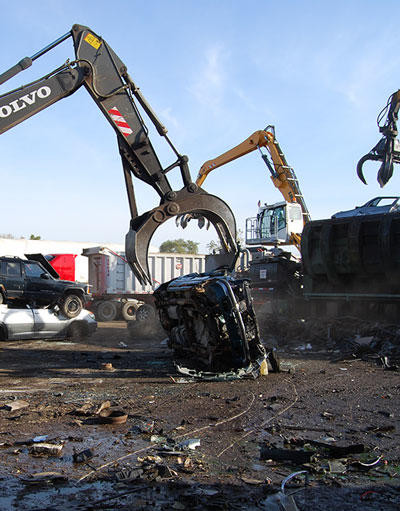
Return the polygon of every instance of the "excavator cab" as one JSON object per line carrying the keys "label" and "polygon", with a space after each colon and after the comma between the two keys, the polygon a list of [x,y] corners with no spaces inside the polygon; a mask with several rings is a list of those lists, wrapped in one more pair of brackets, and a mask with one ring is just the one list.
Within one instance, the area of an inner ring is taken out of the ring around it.
{"label": "excavator cab", "polygon": [[257,217],[246,218],[246,244],[251,245],[282,245],[293,244],[293,237],[301,235],[304,226],[302,209],[300,203],[289,203],[284,201],[269,205],[265,204],[259,207]]}

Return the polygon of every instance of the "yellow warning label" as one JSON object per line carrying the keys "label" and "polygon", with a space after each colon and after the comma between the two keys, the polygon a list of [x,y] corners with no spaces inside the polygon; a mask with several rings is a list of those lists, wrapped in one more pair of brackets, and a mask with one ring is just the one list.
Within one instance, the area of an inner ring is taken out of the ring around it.
{"label": "yellow warning label", "polygon": [[101,45],[101,41],[93,35],[89,33],[88,33],[84,39],[86,42],[96,49],[98,49]]}

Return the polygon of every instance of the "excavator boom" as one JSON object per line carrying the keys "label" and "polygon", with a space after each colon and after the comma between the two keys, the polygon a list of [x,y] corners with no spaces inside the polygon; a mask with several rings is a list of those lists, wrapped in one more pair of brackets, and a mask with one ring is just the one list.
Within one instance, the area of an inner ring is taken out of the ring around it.
{"label": "excavator boom", "polygon": [[[252,245],[266,245],[287,244],[294,245],[300,252],[301,232],[305,224],[311,220],[310,216],[295,173],[293,168],[289,166],[283,153],[275,137],[275,127],[269,125],[264,129],[255,132],[242,142],[219,156],[203,163],[198,173],[196,184],[201,187],[209,173],[218,168],[232,161],[248,154],[258,149],[264,161],[270,172],[273,184],[281,193],[286,202],[267,206],[262,206],[257,217],[246,219],[246,243]],[[200,227],[206,223],[200,214],[191,213],[180,216],[179,223],[184,228],[191,219],[198,219]],[[266,148],[267,154],[262,152],[262,148]]]}
{"label": "excavator boom", "polygon": [[[126,66],[102,37],[86,26],[74,25],[70,31],[32,56],[25,58],[0,76],[0,85],[33,64],[32,62],[72,36],[75,53],[75,59],[66,63],[35,82],[4,94],[0,96],[0,134],[13,127],[65,97],[71,95],[83,85],[116,133],[125,180],[131,216],[130,227],[126,237],[126,250],[127,260],[140,282],[151,282],[147,259],[148,247],[155,230],[168,219],[179,214],[197,212],[207,218],[215,227],[221,242],[233,265],[236,255],[236,225],[232,211],[221,199],[204,191],[191,181],[188,163],[188,158],[177,151],[167,136],[167,130],[159,120],[137,86],[129,75]],[[165,138],[177,159],[167,167],[163,168],[149,139],[148,131],[136,103],[140,105],[161,136]],[[160,197],[160,204],[151,211],[139,215],[137,206],[132,176],[150,185]],[[179,190],[173,190],[167,178],[167,172],[179,167],[183,187]]]}
{"label": "excavator boom", "polygon": [[271,179],[275,187],[279,189],[285,201],[291,203],[296,202],[300,203],[303,214],[304,224],[310,220],[310,216],[299,186],[298,181],[293,170],[288,164],[282,151],[275,137],[275,130],[273,126],[268,126],[263,130],[256,131],[245,140],[231,149],[213,159],[206,161],[201,167],[197,177],[196,184],[201,187],[210,172],[236,159],[246,155],[258,149],[266,148],[270,156],[262,153],[262,157],[271,174]]}

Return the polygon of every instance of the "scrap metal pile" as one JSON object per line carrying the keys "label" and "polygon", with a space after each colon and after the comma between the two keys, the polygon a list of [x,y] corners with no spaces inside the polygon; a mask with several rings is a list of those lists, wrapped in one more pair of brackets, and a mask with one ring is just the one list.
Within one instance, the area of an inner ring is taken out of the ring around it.
{"label": "scrap metal pile", "polygon": [[254,310],[247,280],[237,280],[220,272],[200,274],[195,273],[183,276],[161,285],[154,293],[162,327],[169,333],[168,346],[174,350],[174,356],[178,370],[187,375],[204,378],[220,378],[224,379],[248,376],[257,377],[266,365],[266,352],[260,341],[259,329]]}

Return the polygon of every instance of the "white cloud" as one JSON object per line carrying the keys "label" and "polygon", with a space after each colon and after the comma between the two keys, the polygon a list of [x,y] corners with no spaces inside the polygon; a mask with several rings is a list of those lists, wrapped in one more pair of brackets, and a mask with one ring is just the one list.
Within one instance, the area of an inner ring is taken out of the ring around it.
{"label": "white cloud", "polygon": [[226,71],[224,65],[229,55],[222,44],[217,44],[205,50],[204,61],[197,73],[196,79],[189,89],[199,103],[215,109],[219,108],[222,99],[226,81]]}

